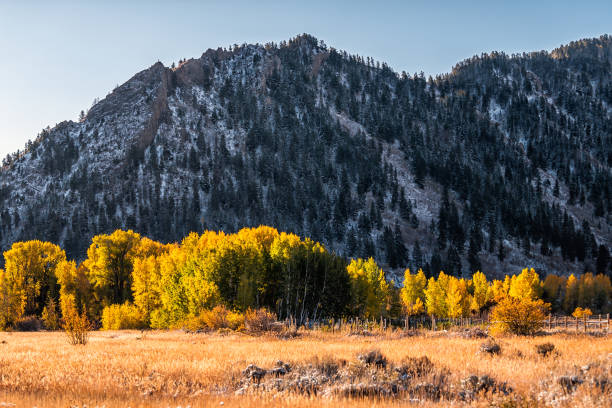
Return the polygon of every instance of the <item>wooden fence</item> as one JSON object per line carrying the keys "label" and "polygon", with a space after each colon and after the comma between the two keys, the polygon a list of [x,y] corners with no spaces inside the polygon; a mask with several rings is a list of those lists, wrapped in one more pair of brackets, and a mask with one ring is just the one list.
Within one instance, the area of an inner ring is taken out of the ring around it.
{"label": "wooden fence", "polygon": [[[296,324],[295,320],[288,320],[284,323],[290,325],[301,326],[311,329],[321,329],[333,332],[379,331],[396,328],[411,329],[422,329],[437,330],[455,327],[464,327],[485,326],[495,322],[490,321],[488,314],[477,317],[439,318],[432,316],[414,316],[399,320],[385,319],[381,318],[380,320],[344,319],[307,320],[302,324]],[[612,328],[610,314],[600,315],[581,318],[576,318],[569,316],[557,316],[549,315],[544,323],[544,329],[548,331],[565,331],[611,333]]]}
{"label": "wooden fence", "polygon": [[550,330],[558,330],[582,332],[603,332],[610,333],[611,325],[610,314],[603,315],[599,314],[600,315],[594,315],[589,317],[577,318],[569,316],[549,316],[545,323],[545,329]]}

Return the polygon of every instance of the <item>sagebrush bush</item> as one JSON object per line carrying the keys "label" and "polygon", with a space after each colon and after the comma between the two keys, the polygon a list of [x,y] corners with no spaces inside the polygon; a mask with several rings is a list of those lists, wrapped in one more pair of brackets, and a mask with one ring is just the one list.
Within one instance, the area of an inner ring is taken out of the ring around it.
{"label": "sagebrush bush", "polygon": [[278,319],[275,313],[270,312],[266,309],[250,309],[246,311],[244,325],[247,332],[254,333],[258,333],[271,331]]}
{"label": "sagebrush bush", "polygon": [[117,304],[105,307],[102,312],[102,326],[103,330],[113,330],[136,329],[143,329],[147,327],[147,323],[145,317],[138,308],[129,302],[127,302],[121,305],[117,305]]}
{"label": "sagebrush bush", "polygon": [[529,335],[533,334],[542,328],[550,305],[545,303],[541,300],[533,300],[526,298],[515,298],[508,296],[502,299],[493,309],[491,315],[491,319],[494,323],[493,328],[493,332],[504,333],[510,333],[518,335]]}
{"label": "sagebrush bush", "polygon": [[555,345],[549,342],[547,343],[539,344],[535,346],[536,350],[536,353],[544,357],[545,357],[551,354],[555,351]]}
{"label": "sagebrush bush", "polygon": [[485,342],[481,344],[479,349],[480,353],[486,353],[492,355],[499,355],[501,352],[501,347],[494,339],[490,339]]}

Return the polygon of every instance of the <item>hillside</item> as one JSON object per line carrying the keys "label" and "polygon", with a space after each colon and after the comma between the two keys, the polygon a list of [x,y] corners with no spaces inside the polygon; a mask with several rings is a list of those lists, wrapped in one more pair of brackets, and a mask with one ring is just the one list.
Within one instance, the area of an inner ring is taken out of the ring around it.
{"label": "hillside", "polygon": [[347,256],[375,257],[392,270],[420,267],[433,274],[442,269],[457,276],[480,268],[491,274],[514,273],[528,265],[546,272],[567,273],[587,270],[610,273],[609,250],[612,240],[612,36],[573,42],[558,49],[510,56],[500,53],[485,54],[460,62],[451,73],[434,78],[395,72],[385,64],[334,49],[307,34],[279,44],[249,45],[207,51],[199,58],[186,60],[171,68],[158,62],[127,81],[93,106],[79,122],[66,121],[44,131],[22,151],[5,158],[0,175],[0,242],[3,252],[15,241],[37,238],[63,244],[71,258],[83,259],[92,236],[119,228],[132,229],[159,241],[174,241],[193,231],[215,228],[233,232],[244,226],[269,225],[312,238]]}

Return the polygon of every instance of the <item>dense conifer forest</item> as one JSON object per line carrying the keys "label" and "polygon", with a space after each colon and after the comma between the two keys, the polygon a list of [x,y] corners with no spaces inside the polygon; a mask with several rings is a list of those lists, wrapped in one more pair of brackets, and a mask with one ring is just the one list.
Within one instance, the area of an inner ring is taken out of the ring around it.
{"label": "dense conifer forest", "polygon": [[132,77],[86,111],[78,122],[67,121],[44,130],[22,150],[5,158],[0,175],[0,244],[5,252],[16,241],[39,239],[61,245],[72,260],[84,261],[91,238],[122,227],[164,243],[178,242],[192,231],[221,230],[232,233],[245,226],[269,225],[318,241],[340,256],[366,259],[373,257],[399,280],[403,268],[422,269],[428,278],[442,270],[457,278],[481,269],[491,276],[514,273],[527,265],[560,275],[587,272],[610,275],[612,180],[612,38],[607,35],[573,42],[554,50],[511,55],[495,52],[461,61],[450,73],[432,78],[422,74],[397,73],[384,63],[335,49],[306,34],[279,44],[235,45],[227,49],[207,50],[200,58],[183,60],[169,68],[157,63]]}

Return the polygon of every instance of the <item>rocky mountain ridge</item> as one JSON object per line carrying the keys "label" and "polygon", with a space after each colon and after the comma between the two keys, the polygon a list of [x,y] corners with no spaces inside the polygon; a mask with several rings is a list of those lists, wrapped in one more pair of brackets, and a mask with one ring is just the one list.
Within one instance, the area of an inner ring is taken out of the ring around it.
{"label": "rocky mountain ridge", "polygon": [[126,227],[163,241],[177,241],[191,231],[219,229],[233,231],[243,226],[266,224],[313,238],[348,256],[374,256],[392,270],[423,267],[431,273],[443,269],[457,275],[481,268],[490,273],[512,273],[525,265],[559,273],[610,268],[606,255],[611,244],[612,178],[612,130],[611,37],[577,41],[552,51],[509,56],[502,53],[485,54],[460,62],[451,73],[434,78],[393,72],[387,65],[333,49],[307,34],[279,44],[249,45],[207,51],[199,58],[182,61],[170,69],[159,62],[139,73],[94,105],[80,122],[64,122],[43,132],[23,150],[5,159],[0,175],[0,243],[4,251],[15,241],[36,238],[61,243],[73,257],[81,259],[92,235]]}

